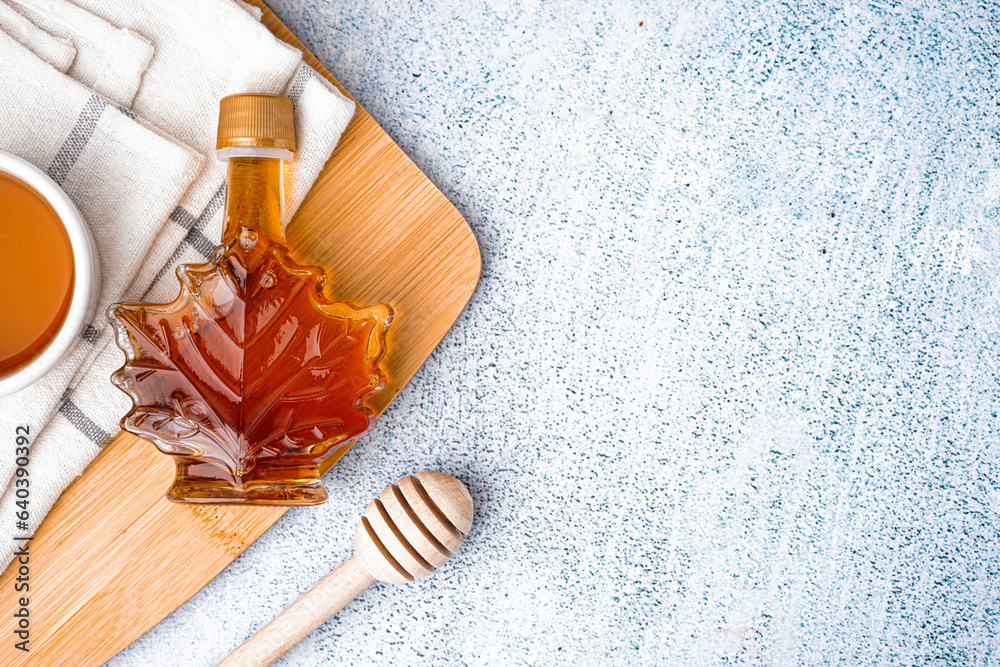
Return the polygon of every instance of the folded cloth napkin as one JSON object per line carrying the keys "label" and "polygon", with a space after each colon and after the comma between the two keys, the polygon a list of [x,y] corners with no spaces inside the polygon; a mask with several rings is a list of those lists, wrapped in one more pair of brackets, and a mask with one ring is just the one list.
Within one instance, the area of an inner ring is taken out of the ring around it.
{"label": "folded cloth napkin", "polygon": [[[287,203],[289,217],[302,201],[353,115],[355,105],[302,61],[300,52],[274,37],[259,22],[259,9],[231,0],[122,0],[118,2],[45,0],[0,0],[0,115],[0,124],[19,129],[0,139],[0,149],[20,156],[47,170],[65,188],[95,232],[104,281],[97,313],[78,343],[52,373],[17,394],[0,399],[0,432],[13,433],[17,425],[28,424],[32,433],[30,531],[35,529],[60,493],[112,437],[131,402],[107,380],[125,359],[114,343],[103,311],[114,301],[140,299],[170,301],[179,291],[173,269],[178,262],[204,262],[221,236],[225,169],[213,156],[219,98],[237,92],[282,92],[295,102],[299,149]],[[0,516],[15,516],[17,499],[11,479],[13,461],[0,456]],[[0,565],[10,561],[14,534],[14,523],[0,521]],[[76,51],[71,66],[60,69],[54,45],[61,43]],[[121,69],[122,77],[99,71],[98,62]],[[36,28],[31,30],[5,10],[12,10]],[[137,63],[145,63],[138,79],[131,74]]]}
{"label": "folded cloth napkin", "polygon": [[56,37],[43,30],[6,4],[0,1],[0,25],[6,33],[54,68],[63,73],[67,72],[74,62],[76,55],[76,49],[70,41]]}
{"label": "folded cloth napkin", "polygon": [[12,6],[38,27],[73,44],[76,49],[76,56],[68,72],[72,77],[106,99],[116,104],[130,106],[154,51],[153,43],[131,30],[120,28],[68,1],[60,0],[8,0]]}

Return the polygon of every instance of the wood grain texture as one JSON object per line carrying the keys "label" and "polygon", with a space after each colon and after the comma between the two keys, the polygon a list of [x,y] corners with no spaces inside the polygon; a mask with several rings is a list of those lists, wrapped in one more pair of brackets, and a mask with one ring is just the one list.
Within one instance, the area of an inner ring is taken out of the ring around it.
{"label": "wood grain texture", "polygon": [[[14,650],[12,635],[0,645],[0,665],[101,665],[202,588],[284,513],[285,508],[176,505],[163,497],[173,478],[173,462],[146,441],[122,432],[108,445],[59,499],[31,542],[31,653]],[[387,337],[386,386],[376,403],[380,413],[420,367],[466,305],[480,277],[480,258],[477,244],[465,220],[360,106],[341,142],[287,230],[289,245],[298,262],[322,266],[331,273],[326,295],[363,304],[389,301],[398,315]],[[279,37],[303,50],[307,62],[339,87],[338,83],[262,3],[254,2],[264,9],[264,23]],[[0,578],[0,614],[10,620],[20,594],[15,593],[16,562]]]}

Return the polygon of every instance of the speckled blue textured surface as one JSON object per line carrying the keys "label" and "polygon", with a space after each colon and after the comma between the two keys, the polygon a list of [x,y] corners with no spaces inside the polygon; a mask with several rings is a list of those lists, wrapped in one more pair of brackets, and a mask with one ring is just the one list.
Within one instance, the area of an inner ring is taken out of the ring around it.
{"label": "speckled blue textured surface", "polygon": [[742,2],[352,2],[279,0],[272,7],[467,217],[481,244],[485,264],[480,288],[453,330],[368,436],[325,479],[334,500],[322,507],[293,510],[192,600],[109,663],[113,665],[212,665],[349,555],[355,518],[375,493],[403,474],[429,468],[454,473],[470,486],[479,511],[470,540],[451,565],[413,586],[375,586],[277,663],[287,667],[353,664],[594,665],[997,664],[1000,660],[1000,426],[1000,319],[1000,84],[1000,10],[995,3],[805,3],[746,8]]}

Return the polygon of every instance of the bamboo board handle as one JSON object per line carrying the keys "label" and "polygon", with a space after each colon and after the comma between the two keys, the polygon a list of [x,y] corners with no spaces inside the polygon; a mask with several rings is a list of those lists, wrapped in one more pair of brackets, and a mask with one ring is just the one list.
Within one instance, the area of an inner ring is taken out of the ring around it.
{"label": "bamboo board handle", "polygon": [[375,581],[359,566],[356,557],[352,556],[339,566],[221,662],[217,667],[255,667],[269,665],[321,625]]}
{"label": "bamboo board handle", "polygon": [[376,580],[392,583],[406,583],[428,575],[449,560],[462,544],[471,527],[473,504],[471,496],[465,486],[455,478],[439,472],[423,472],[416,476],[407,476],[384,490],[366,509],[355,531],[355,553],[221,662],[216,667],[266,667],[334,615]]}

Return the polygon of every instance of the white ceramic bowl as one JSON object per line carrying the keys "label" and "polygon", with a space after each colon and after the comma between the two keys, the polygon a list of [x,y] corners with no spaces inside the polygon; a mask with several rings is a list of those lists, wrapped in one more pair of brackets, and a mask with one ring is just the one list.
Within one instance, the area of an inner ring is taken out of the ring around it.
{"label": "white ceramic bowl", "polygon": [[100,272],[97,251],[89,230],[80,213],[66,194],[49,176],[27,161],[0,151],[0,170],[12,174],[32,187],[47,200],[61,221],[68,235],[74,260],[74,285],[69,308],[65,320],[55,336],[39,355],[26,366],[11,374],[0,377],[0,396],[5,396],[20,390],[39,379],[55,365],[68,351],[91,319],[98,298],[100,282]]}

